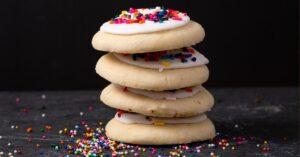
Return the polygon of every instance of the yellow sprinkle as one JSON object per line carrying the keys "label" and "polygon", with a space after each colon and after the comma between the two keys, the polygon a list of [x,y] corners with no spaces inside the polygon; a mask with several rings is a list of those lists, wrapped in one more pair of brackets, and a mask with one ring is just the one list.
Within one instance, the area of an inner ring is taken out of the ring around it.
{"label": "yellow sprinkle", "polygon": [[267,144],[269,142],[265,141],[264,140],[264,144]]}
{"label": "yellow sprinkle", "polygon": [[165,67],[168,67],[172,64],[170,62],[166,61],[162,61],[159,63]]}
{"label": "yellow sprinkle", "polygon": [[128,11],[124,10],[120,13],[123,14],[127,14],[127,12]]}
{"label": "yellow sprinkle", "polygon": [[157,126],[162,126],[166,124],[162,121],[157,121],[153,123],[153,124]]}

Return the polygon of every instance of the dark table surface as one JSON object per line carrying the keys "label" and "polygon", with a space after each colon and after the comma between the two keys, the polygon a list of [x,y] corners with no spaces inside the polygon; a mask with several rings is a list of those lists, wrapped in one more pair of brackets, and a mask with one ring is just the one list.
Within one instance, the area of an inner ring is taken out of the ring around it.
{"label": "dark table surface", "polygon": [[[184,147],[168,146],[159,147],[151,146],[141,146],[142,150],[136,150],[137,147],[129,148],[127,156],[158,156],[156,155],[166,156],[179,154],[183,156],[270,156],[284,157],[287,156],[299,156],[299,99],[298,87],[279,87],[277,88],[217,88],[209,89],[215,97],[216,101],[214,108],[208,115],[215,124],[218,135],[214,140],[190,144]],[[99,100],[99,91],[27,92],[0,92],[0,117],[1,121],[0,138],[0,154],[5,154],[0,156],[8,156],[9,152],[14,156],[67,156],[66,145],[76,146],[76,139],[86,139],[80,132],[73,139],[67,131],[60,134],[59,131],[65,129],[74,129],[75,124],[82,128],[87,123],[90,128],[103,128],[108,120],[114,116],[115,110],[105,106]],[[110,149],[104,149],[103,155],[111,155]],[[150,151],[156,149],[156,154]],[[103,122],[102,127],[98,122]],[[201,152],[194,152],[199,149]]]}

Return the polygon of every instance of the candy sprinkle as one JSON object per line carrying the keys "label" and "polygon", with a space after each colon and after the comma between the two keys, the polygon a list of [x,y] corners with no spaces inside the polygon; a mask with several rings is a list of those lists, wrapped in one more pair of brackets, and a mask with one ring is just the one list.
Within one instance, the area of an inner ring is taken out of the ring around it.
{"label": "candy sprinkle", "polygon": [[156,121],[152,123],[157,126],[162,126],[166,124],[162,121]]}
{"label": "candy sprinkle", "polygon": [[[53,149],[52,156],[58,156],[65,157],[69,156],[92,157],[107,157],[138,156],[142,157],[145,156],[159,157],[172,156],[188,157],[193,156],[210,156],[217,157],[221,155],[223,151],[230,156],[234,156],[240,150],[251,148],[251,151],[257,154],[272,154],[272,150],[276,151],[273,146],[273,140],[269,139],[265,139],[262,137],[244,136],[248,132],[240,124],[237,130],[235,125],[231,125],[226,129],[231,130],[230,135],[217,132],[214,139],[207,141],[188,144],[176,145],[167,147],[153,146],[147,146],[133,145],[115,141],[108,138],[105,134],[105,126],[106,122],[96,121],[95,120],[94,116],[99,114],[99,112],[86,112],[88,110],[85,106],[83,111],[75,111],[85,113],[83,117],[79,114],[73,114],[74,118],[80,121],[70,121],[70,119],[65,119],[57,120],[50,116],[40,117],[42,116],[36,116],[41,122],[23,123],[19,125],[13,124],[7,126],[7,135],[2,133],[0,138],[4,144],[0,151],[0,156],[17,156],[21,155],[28,156],[28,151],[22,151],[22,145],[9,141],[11,134],[18,133],[14,136],[19,136],[20,131],[31,134],[26,134],[27,137],[24,136],[25,148],[31,147],[37,154],[33,156],[44,156],[49,153],[49,149]],[[160,126],[166,125],[161,121],[157,121],[152,124]],[[36,114],[34,110],[27,113],[29,114],[39,115],[43,112]],[[117,114],[117,116],[121,116],[125,111],[120,110]],[[66,126],[60,126],[62,125],[58,122],[63,120]],[[94,111],[98,111],[97,105],[94,106]],[[152,121],[151,117],[145,117],[147,120]],[[20,114],[18,109],[15,114]],[[57,116],[64,118],[62,114]],[[18,127],[25,128],[17,130]],[[69,125],[73,123],[73,128]],[[47,110],[51,109],[50,105]],[[32,126],[36,128],[33,130]],[[47,122],[53,122],[50,124]],[[58,135],[53,135],[53,133]]]}
{"label": "candy sprinkle", "polygon": [[189,47],[190,48],[185,47],[185,48],[171,50],[163,51],[152,52],[137,54],[130,54],[122,55],[122,57],[129,57],[134,61],[154,62],[158,62],[158,63],[163,66],[159,69],[159,72],[162,72],[164,68],[167,68],[172,66],[171,62],[177,62],[177,61],[183,64],[190,62],[195,62],[197,61],[196,54],[193,48]]}
{"label": "candy sprinkle", "polygon": [[182,21],[183,17],[188,15],[186,13],[178,12],[180,11],[170,9],[166,9],[163,7],[156,7],[154,8],[143,8],[139,9],[131,8],[128,10],[124,10],[118,15],[110,21],[108,22],[111,24],[144,24],[145,22],[149,22],[162,23],[166,21],[171,21],[169,20],[178,21]]}
{"label": "candy sprinkle", "polygon": [[30,127],[26,129],[27,134],[28,133],[32,133],[33,131],[34,130]]}
{"label": "candy sprinkle", "polygon": [[160,64],[165,67],[170,67],[171,63],[170,65],[170,62],[166,61],[161,61]]}

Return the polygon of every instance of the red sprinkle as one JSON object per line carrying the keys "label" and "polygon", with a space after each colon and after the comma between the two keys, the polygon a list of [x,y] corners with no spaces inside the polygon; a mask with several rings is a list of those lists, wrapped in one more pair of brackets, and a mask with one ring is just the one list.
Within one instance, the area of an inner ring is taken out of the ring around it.
{"label": "red sprinkle", "polygon": [[268,147],[264,147],[263,146],[262,151],[266,152],[270,151],[270,148]]}
{"label": "red sprinkle", "polygon": [[195,53],[194,49],[188,48],[188,50],[187,48],[188,52],[193,53],[191,54]]}
{"label": "red sprinkle", "polygon": [[124,112],[123,110],[118,110],[117,112],[117,116],[120,117],[121,117]]}
{"label": "red sprinkle", "polygon": [[29,109],[25,108],[21,110],[21,112],[26,113],[30,112],[29,111]]}
{"label": "red sprinkle", "polygon": [[188,92],[193,92],[193,89],[191,88],[186,88],[185,91]]}

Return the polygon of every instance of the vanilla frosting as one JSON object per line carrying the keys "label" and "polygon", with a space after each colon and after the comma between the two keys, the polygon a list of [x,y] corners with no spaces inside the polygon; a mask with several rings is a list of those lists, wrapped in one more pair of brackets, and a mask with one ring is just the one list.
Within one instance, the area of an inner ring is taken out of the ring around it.
{"label": "vanilla frosting", "polygon": [[127,90],[132,93],[136,94],[141,95],[155,99],[160,99],[173,100],[180,99],[184,98],[191,97],[196,94],[200,92],[204,89],[201,85],[197,85],[199,86],[190,87],[192,88],[179,89],[172,91],[152,91],[140,89],[138,89],[127,87]]}
{"label": "vanilla frosting", "polygon": [[155,125],[174,124],[183,124],[198,123],[203,121],[207,118],[205,114],[201,114],[196,116],[191,117],[177,118],[162,118],[145,116],[140,114],[132,113],[127,113],[129,112],[122,113],[118,112],[115,116],[115,120],[116,119],[121,122],[127,124],[136,124]]}
{"label": "vanilla frosting", "polygon": [[[189,49],[193,51],[194,53],[187,52],[182,49],[178,50],[169,50],[165,56],[168,55],[175,55],[179,53],[183,55],[190,55],[189,59],[185,59],[188,61],[184,62],[183,63],[181,59],[175,59],[165,58],[161,59],[158,61],[145,61],[145,59],[138,58],[134,59],[133,55],[142,55],[140,54],[128,54],[126,55],[118,53],[113,53],[115,57],[123,62],[144,68],[157,69],[160,71],[164,69],[171,69],[188,68],[192,67],[201,66],[209,63],[209,60],[203,55],[196,50],[190,47]],[[193,61],[191,60],[194,59]]]}
{"label": "vanilla frosting", "polygon": [[[100,27],[100,31],[113,34],[123,34],[128,35],[132,34],[147,33],[160,31],[172,29],[180,27],[188,23],[190,20],[189,16],[187,14],[177,11],[168,9],[164,9],[160,7],[159,7],[154,8],[131,9],[130,11],[123,11],[120,15],[115,18],[115,22],[113,21],[109,21],[105,23]],[[159,13],[163,13],[162,17],[156,15]],[[154,17],[154,19],[149,19],[149,15]],[[174,12],[176,17],[171,18]],[[138,19],[139,23],[133,22],[129,22],[132,21],[137,21]],[[172,15],[170,15],[170,12],[172,12]]]}
{"label": "vanilla frosting", "polygon": [[143,24],[133,23],[135,24],[110,24],[110,22],[107,22],[103,24],[100,28],[100,31],[113,34],[125,34],[129,35],[132,34],[147,33],[160,31],[172,29],[180,27],[186,24],[190,21],[190,17],[186,16],[182,18],[182,21],[174,20],[165,21],[164,23],[160,23],[151,21],[147,21]]}

